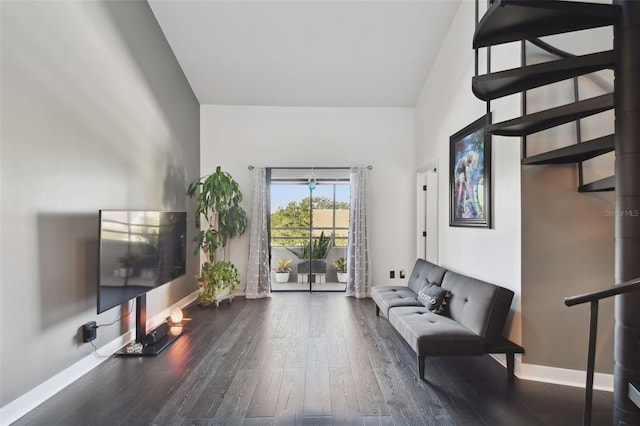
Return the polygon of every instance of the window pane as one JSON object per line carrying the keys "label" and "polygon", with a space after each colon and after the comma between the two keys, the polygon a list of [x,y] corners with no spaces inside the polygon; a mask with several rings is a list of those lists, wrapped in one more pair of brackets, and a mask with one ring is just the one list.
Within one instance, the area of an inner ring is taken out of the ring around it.
{"label": "window pane", "polygon": [[307,187],[302,185],[271,185],[271,232],[272,246],[286,246],[291,247],[302,246],[308,241],[309,235],[310,218],[309,211],[309,192]]}

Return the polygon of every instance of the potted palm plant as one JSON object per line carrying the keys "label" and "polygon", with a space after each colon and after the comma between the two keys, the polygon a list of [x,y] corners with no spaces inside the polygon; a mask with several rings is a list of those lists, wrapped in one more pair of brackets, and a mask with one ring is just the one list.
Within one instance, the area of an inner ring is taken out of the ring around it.
{"label": "potted palm plant", "polygon": [[327,269],[326,266],[326,258],[330,250],[334,244],[334,240],[333,235],[326,236],[323,230],[320,235],[300,248],[299,251],[291,250],[290,251],[297,255],[300,259],[298,263],[297,270],[298,274],[306,274],[310,273],[315,274],[325,274]]}
{"label": "potted palm plant", "polygon": [[276,282],[281,283],[287,283],[289,279],[290,273],[292,270],[291,266],[292,260],[290,259],[279,259],[277,265],[272,269],[275,273],[275,278]]}
{"label": "potted palm plant", "polygon": [[196,219],[204,218],[205,226],[201,228],[195,239],[197,246],[194,254],[198,254],[201,249],[206,259],[201,268],[200,274],[195,277],[199,289],[198,298],[201,305],[208,305],[218,303],[224,292],[229,292],[239,284],[237,268],[228,259],[228,253],[230,240],[241,235],[245,232],[248,221],[246,213],[241,206],[243,196],[238,184],[231,175],[225,172],[218,166],[213,174],[195,180],[188,186],[187,195],[197,200]]}
{"label": "potted palm plant", "polygon": [[119,257],[118,261],[122,267],[119,268],[118,275],[120,277],[128,278],[133,276],[134,269],[139,259],[138,255],[131,253],[129,253],[124,256]]}
{"label": "potted palm plant", "polygon": [[338,282],[343,283],[347,282],[347,263],[345,258],[344,257],[340,257],[331,265],[336,269]]}

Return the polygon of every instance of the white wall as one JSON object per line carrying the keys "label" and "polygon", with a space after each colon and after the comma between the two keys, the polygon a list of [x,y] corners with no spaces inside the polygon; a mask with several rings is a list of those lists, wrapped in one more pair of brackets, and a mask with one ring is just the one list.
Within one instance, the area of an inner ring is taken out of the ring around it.
{"label": "white wall", "polygon": [[[434,66],[426,81],[416,108],[416,152],[414,166],[415,171],[437,165],[439,178],[439,211],[438,244],[440,264],[450,269],[512,289],[516,293],[508,334],[514,341],[520,341],[520,145],[519,139],[493,137],[492,183],[493,197],[493,229],[458,228],[449,226],[449,137],[486,113],[486,104],[474,97],[471,91],[471,81],[474,71],[474,54],[471,48],[474,25],[474,1],[462,1],[439,53]],[[513,43],[492,50],[492,66],[494,70],[519,66],[519,47]],[[512,118],[519,114],[519,94],[492,103],[493,123]]]}
{"label": "white wall", "polygon": [[[395,108],[332,108],[221,106],[201,106],[201,169],[203,175],[212,173],[218,164],[237,180],[245,195],[244,206],[250,212],[252,183],[251,173],[247,169],[249,165],[268,167],[318,167],[373,166],[370,176],[372,223],[373,283],[388,283],[388,270],[409,270],[413,267],[415,246],[411,225],[414,221],[413,199],[415,178],[412,169],[414,134],[413,109]],[[239,268],[242,288],[245,284],[249,231],[240,240],[232,242],[231,261]],[[395,284],[406,281],[395,278]]]}
{"label": "white wall", "polygon": [[[185,183],[199,175],[199,106],[146,2],[1,2],[1,123],[1,252],[0,265],[1,407],[93,353],[92,345],[80,343],[80,326],[88,321],[111,322],[122,315],[119,307],[97,316],[96,311],[98,209],[188,209],[191,218],[194,208],[185,198]],[[193,278],[198,264],[195,257],[189,262],[186,276],[148,295],[148,313],[150,317],[196,290]],[[99,328],[95,344],[100,347],[122,335],[130,327],[117,325]]]}

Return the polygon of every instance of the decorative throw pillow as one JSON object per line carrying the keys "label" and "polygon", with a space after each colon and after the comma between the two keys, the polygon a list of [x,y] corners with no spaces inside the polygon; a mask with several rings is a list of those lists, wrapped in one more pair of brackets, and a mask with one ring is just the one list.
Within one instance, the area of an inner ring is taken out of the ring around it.
{"label": "decorative throw pillow", "polygon": [[444,312],[451,294],[449,291],[427,281],[425,285],[418,291],[418,300],[430,311],[437,314],[440,314]]}

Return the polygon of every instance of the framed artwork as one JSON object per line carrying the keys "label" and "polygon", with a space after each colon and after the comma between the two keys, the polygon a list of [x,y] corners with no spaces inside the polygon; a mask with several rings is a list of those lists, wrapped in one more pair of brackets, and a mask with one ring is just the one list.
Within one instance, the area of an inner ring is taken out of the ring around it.
{"label": "framed artwork", "polygon": [[450,137],[450,164],[449,171],[450,193],[450,226],[465,227],[478,227],[491,228],[491,135],[486,132],[486,128],[491,122],[491,114],[489,113],[457,132]]}

